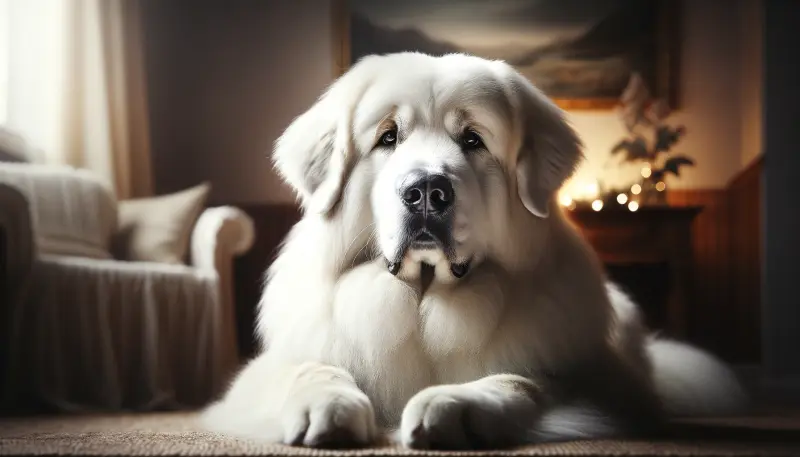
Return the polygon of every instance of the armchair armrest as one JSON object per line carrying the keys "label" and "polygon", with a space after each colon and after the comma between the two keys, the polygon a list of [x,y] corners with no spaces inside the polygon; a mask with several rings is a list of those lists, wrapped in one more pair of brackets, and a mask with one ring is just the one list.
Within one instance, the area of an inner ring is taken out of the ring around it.
{"label": "armchair armrest", "polygon": [[198,269],[209,271],[216,271],[219,275],[226,269],[230,269],[233,258],[246,252],[252,247],[255,235],[254,225],[252,219],[240,209],[228,206],[222,206],[206,209],[200,216],[193,230],[191,238],[191,264]]}
{"label": "armchair armrest", "polygon": [[223,338],[227,343],[223,349],[232,369],[236,368],[239,362],[239,353],[237,345],[236,314],[233,281],[233,258],[246,252],[252,247],[255,239],[255,230],[253,220],[240,209],[228,206],[222,206],[207,209],[201,214],[194,228],[191,239],[191,262],[194,267],[206,273],[215,274],[218,280],[218,293],[221,314],[219,324],[222,328]]}

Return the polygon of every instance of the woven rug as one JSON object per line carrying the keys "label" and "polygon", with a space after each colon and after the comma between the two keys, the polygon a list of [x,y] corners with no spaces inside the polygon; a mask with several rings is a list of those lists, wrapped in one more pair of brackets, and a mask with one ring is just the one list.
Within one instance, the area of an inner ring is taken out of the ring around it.
{"label": "woven rug", "polygon": [[420,452],[386,445],[354,450],[317,450],[245,441],[202,431],[196,422],[196,415],[191,413],[161,413],[155,414],[100,415],[12,418],[0,419],[0,455],[137,455],[152,456],[185,455],[209,456],[213,455],[248,456],[258,455],[351,457],[372,455],[399,456],[457,456],[487,455],[502,456],[795,456],[800,456],[800,416],[771,416],[721,420],[687,421],[678,423],[667,439],[655,441],[589,441],[536,445],[508,450],[484,452]]}

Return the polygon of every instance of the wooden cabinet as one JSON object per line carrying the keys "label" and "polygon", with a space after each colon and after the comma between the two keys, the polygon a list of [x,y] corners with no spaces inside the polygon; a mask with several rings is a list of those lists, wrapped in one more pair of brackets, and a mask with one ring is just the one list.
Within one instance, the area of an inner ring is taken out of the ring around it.
{"label": "wooden cabinet", "polygon": [[695,206],[685,207],[657,206],[653,207],[643,207],[634,213],[621,206],[597,211],[585,207],[567,212],[569,219],[581,230],[606,266],[610,267],[627,265],[633,268],[650,265],[666,265],[669,278],[664,278],[669,284],[664,313],[666,320],[663,330],[674,336],[685,337],[687,330],[687,310],[691,305],[693,273],[692,236],[692,222],[703,208]]}

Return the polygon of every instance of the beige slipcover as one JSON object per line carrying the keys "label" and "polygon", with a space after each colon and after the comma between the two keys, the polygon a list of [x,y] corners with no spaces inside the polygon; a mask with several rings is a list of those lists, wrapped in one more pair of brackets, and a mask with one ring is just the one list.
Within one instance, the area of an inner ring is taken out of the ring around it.
{"label": "beige slipcover", "polygon": [[8,311],[8,338],[10,361],[4,395],[6,401],[33,397],[62,410],[147,410],[201,405],[220,393],[239,362],[236,346],[232,284],[232,258],[250,249],[254,237],[252,221],[240,210],[231,206],[205,209],[191,231],[189,265],[114,260],[110,246],[117,227],[117,201],[107,186],[89,173],[71,168],[0,162],[0,227],[5,235],[5,271],[11,285],[1,298]]}

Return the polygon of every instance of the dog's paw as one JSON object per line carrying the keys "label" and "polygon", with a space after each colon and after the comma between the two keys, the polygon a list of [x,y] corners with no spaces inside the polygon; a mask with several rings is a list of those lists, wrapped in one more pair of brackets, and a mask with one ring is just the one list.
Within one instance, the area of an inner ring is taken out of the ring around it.
{"label": "dog's paw", "polygon": [[525,441],[531,425],[536,416],[536,405],[532,398],[524,394],[520,394],[490,385],[483,385],[480,381],[475,383],[428,387],[412,397],[403,411],[400,430],[400,437],[403,445],[410,448],[452,450],[498,448],[515,445]]}
{"label": "dog's paw", "polygon": [[301,445],[320,448],[337,448],[362,446],[373,442],[377,437],[377,429],[373,407],[368,397],[362,392],[353,388],[323,387],[309,397],[292,399],[284,407],[280,419],[283,427],[285,444],[297,446]]}

